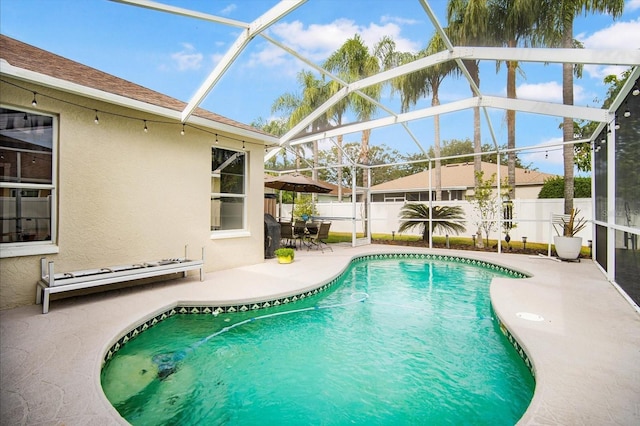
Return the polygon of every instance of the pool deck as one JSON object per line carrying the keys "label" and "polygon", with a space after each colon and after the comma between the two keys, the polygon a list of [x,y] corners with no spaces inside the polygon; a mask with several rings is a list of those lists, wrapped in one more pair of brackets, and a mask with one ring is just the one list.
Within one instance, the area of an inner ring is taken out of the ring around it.
{"label": "pool deck", "polygon": [[[341,272],[353,257],[362,254],[393,252],[426,252],[475,258],[503,265],[532,274],[533,278],[517,280],[502,278],[492,281],[491,296],[495,311],[531,357],[536,373],[536,389],[532,403],[518,425],[640,425],[640,315],[605,278],[592,260],[570,263],[519,255],[446,250],[431,250],[375,245],[352,248],[346,245],[333,245],[334,252],[297,251],[295,263],[280,266],[274,258],[260,264],[205,274],[204,283],[194,275],[184,279],[53,301],[49,313],[43,316],[40,305],[0,311],[0,423],[9,425],[104,425],[127,424],[110,405],[101,390],[99,379],[101,362],[108,348],[135,325],[178,304],[203,303],[235,304],[239,302],[267,300],[298,293],[330,280]],[[534,314],[543,318],[540,322],[523,319],[519,313]]]}

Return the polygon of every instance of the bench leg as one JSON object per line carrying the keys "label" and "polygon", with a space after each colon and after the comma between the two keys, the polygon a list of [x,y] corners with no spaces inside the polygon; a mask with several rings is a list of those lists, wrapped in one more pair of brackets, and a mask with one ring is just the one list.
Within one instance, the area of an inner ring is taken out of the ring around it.
{"label": "bench leg", "polygon": [[42,302],[43,308],[43,312],[41,313],[45,314],[48,313],[49,309],[49,301],[50,303],[49,293],[48,289],[43,289],[44,294],[44,298]]}
{"label": "bench leg", "polygon": [[36,298],[35,302],[37,305],[42,303],[42,289],[38,283],[36,286]]}

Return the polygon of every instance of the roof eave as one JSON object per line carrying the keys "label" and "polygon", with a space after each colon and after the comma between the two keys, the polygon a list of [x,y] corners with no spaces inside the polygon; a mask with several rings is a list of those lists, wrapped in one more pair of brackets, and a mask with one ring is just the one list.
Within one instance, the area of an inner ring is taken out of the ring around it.
{"label": "roof eave", "polygon": [[[0,74],[27,82],[40,85],[65,92],[123,107],[175,120],[180,123],[181,117],[181,111],[159,106],[75,83],[12,65],[5,60],[0,58]],[[224,132],[270,144],[278,144],[278,138],[258,132],[254,132],[217,121],[197,116],[191,116],[188,122],[215,130],[220,133]]]}

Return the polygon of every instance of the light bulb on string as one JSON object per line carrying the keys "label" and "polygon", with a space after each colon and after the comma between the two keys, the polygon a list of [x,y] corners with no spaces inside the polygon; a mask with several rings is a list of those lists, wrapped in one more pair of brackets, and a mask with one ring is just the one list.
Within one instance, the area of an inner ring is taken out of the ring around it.
{"label": "light bulb on string", "polygon": [[245,146],[245,142],[243,139],[242,144],[242,150],[244,151],[246,150]]}
{"label": "light bulb on string", "polygon": [[32,106],[37,106],[36,94],[38,93],[34,92],[33,91],[33,95]]}
{"label": "light bulb on string", "polygon": [[186,124],[182,123],[182,127],[181,134],[183,137],[185,134],[185,125]]}
{"label": "light bulb on string", "polygon": [[148,131],[147,122],[148,121],[144,120],[144,128],[143,130],[146,134]]}
{"label": "light bulb on string", "polygon": [[548,151],[545,151],[545,159],[548,159]]}
{"label": "light bulb on string", "polygon": [[632,90],[632,95],[634,96],[638,96],[640,93],[640,86],[639,88],[637,81]]}
{"label": "light bulb on string", "polygon": [[628,118],[628,116],[629,118],[631,114],[629,109],[627,108],[624,112],[624,117]]}
{"label": "light bulb on string", "polygon": [[218,138],[218,134],[215,134],[215,143],[217,144],[219,143]]}
{"label": "light bulb on string", "polygon": [[95,117],[94,122],[95,124],[99,124],[99,121],[98,112],[99,111],[95,110]]}

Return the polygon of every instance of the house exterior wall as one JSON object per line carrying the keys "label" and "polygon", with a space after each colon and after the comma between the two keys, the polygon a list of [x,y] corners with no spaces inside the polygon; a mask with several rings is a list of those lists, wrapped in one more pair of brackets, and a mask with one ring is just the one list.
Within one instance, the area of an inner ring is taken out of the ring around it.
{"label": "house exterior wall", "polygon": [[[210,231],[211,151],[214,138],[209,134],[187,127],[185,136],[180,135],[180,123],[162,124],[153,120],[168,122],[167,118],[142,115],[138,112],[42,87],[29,85],[29,89],[56,99],[39,96],[37,108],[31,106],[31,93],[3,83],[0,100],[5,107],[34,109],[58,116],[57,167],[57,253],[43,256],[55,262],[55,269],[59,272],[96,268],[184,256],[184,247],[188,244],[188,256],[199,260],[203,246],[205,250],[205,272],[263,262],[263,170],[262,147],[248,140],[246,145],[249,161],[247,183],[247,232],[217,240]],[[40,275],[40,254],[0,258],[0,310],[34,303],[36,283]],[[219,133],[219,147],[242,150],[242,142],[236,137]],[[101,114],[99,124],[94,124],[95,112],[75,105],[82,105],[119,115]],[[148,133],[143,132],[143,119],[148,120]],[[22,87],[28,83],[18,82]]]}

